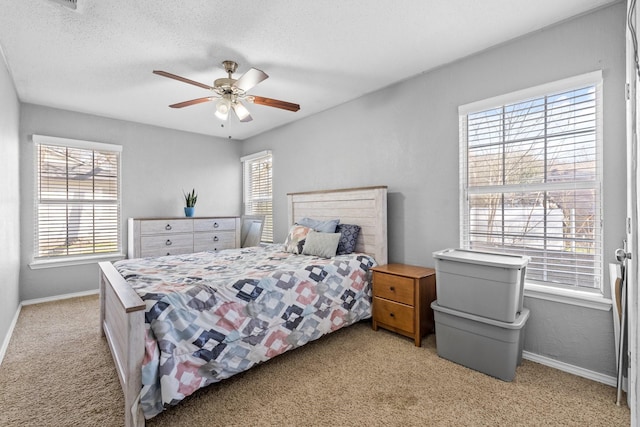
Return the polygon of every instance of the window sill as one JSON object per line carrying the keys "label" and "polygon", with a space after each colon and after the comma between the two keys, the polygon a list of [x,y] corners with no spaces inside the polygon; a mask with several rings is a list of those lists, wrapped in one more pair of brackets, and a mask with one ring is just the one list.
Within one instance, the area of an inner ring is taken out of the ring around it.
{"label": "window sill", "polygon": [[547,286],[530,283],[525,283],[524,296],[527,297],[546,300],[561,303],[573,305],[605,311],[611,310],[612,306],[612,300],[604,297],[600,294],[585,291],[561,289]]}
{"label": "window sill", "polygon": [[87,264],[92,264],[103,261],[113,261],[126,258],[124,254],[113,254],[111,255],[100,255],[76,257],[66,257],[62,259],[35,260],[30,263],[29,266],[32,270],[59,267],[63,267]]}

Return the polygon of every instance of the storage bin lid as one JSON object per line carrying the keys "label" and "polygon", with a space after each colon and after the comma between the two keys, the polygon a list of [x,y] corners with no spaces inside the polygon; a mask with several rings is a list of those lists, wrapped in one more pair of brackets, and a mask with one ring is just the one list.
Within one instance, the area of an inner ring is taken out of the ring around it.
{"label": "storage bin lid", "polygon": [[446,249],[432,253],[435,259],[486,265],[497,267],[517,269],[524,268],[528,263],[531,257],[515,255],[495,253],[461,249]]}
{"label": "storage bin lid", "polygon": [[437,301],[432,301],[431,307],[434,311],[443,313],[490,325],[506,329],[521,329],[525,324],[530,314],[530,310],[524,307],[517,316],[514,322],[504,322],[456,310],[440,306]]}

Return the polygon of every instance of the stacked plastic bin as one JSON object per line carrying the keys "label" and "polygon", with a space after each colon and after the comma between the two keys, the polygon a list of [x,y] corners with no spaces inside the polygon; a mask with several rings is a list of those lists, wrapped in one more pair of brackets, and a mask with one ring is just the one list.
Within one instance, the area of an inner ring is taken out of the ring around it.
{"label": "stacked plastic bin", "polygon": [[437,351],[439,356],[470,368],[506,381],[512,381],[515,376],[516,367],[521,364],[525,325],[530,313],[528,309],[523,307],[523,291],[528,257],[458,249],[448,249],[432,253],[435,260],[437,300],[432,303],[435,318]]}

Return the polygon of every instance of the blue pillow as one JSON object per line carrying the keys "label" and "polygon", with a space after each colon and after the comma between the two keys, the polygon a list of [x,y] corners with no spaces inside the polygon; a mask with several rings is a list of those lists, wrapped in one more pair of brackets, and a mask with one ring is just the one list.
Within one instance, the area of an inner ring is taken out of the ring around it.
{"label": "blue pillow", "polygon": [[311,228],[316,231],[320,232],[331,233],[336,233],[336,228],[339,223],[339,219],[329,220],[323,221],[305,217],[300,220],[296,222],[296,224]]}
{"label": "blue pillow", "polygon": [[357,225],[349,224],[339,224],[336,228],[336,233],[340,233],[341,235],[337,248],[336,255],[342,255],[349,254],[355,251],[357,240],[361,227]]}

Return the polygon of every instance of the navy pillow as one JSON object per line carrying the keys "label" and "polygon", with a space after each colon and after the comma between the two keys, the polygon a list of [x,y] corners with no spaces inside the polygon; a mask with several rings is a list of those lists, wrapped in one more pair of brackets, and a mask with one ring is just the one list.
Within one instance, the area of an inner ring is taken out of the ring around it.
{"label": "navy pillow", "polygon": [[338,224],[336,228],[336,233],[342,233],[337,248],[336,255],[342,255],[349,254],[355,251],[357,239],[359,233],[361,229],[361,227],[357,225],[349,224]]}

